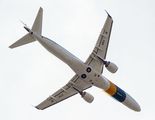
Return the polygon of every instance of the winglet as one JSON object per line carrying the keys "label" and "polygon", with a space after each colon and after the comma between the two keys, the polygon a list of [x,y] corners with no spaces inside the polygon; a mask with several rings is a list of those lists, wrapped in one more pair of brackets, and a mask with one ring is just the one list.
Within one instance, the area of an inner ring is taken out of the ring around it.
{"label": "winglet", "polygon": [[105,10],[105,11],[108,15],[111,19],[112,18],[109,13]]}
{"label": "winglet", "polygon": [[36,105],[35,108],[39,110],[43,110],[44,109],[39,109]]}
{"label": "winglet", "polygon": [[36,105],[35,108],[39,110],[39,109]]}

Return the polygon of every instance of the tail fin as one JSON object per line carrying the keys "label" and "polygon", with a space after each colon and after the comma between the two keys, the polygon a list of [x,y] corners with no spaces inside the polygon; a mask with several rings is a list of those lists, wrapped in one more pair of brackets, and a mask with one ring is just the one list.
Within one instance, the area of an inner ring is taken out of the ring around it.
{"label": "tail fin", "polygon": [[[40,6],[40,8],[37,15],[33,25],[32,27],[32,31],[37,32],[35,33],[41,34],[42,32],[42,18],[43,10]],[[10,46],[9,47],[9,48],[13,48],[21,46],[35,41],[37,40],[29,33],[27,34],[23,37],[14,43]]]}
{"label": "tail fin", "polygon": [[32,31],[36,32],[41,35],[42,31],[42,20],[43,10],[40,6],[40,8],[37,15],[32,28]]}

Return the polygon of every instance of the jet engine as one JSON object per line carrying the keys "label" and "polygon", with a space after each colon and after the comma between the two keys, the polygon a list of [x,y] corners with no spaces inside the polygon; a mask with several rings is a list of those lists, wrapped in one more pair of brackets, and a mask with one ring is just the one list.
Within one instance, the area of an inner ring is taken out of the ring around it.
{"label": "jet engine", "polygon": [[118,69],[118,67],[113,63],[109,61],[105,61],[105,60],[98,56],[99,59],[102,60],[102,61],[109,72],[113,73],[117,73],[116,72]]}
{"label": "jet engine", "polygon": [[93,103],[91,102],[95,99],[94,98],[91,94],[86,92],[81,92],[83,93],[80,93],[82,97],[86,102],[91,103]]}
{"label": "jet engine", "polygon": [[109,72],[114,73],[118,70],[118,67],[113,63],[108,61],[104,61],[105,66]]}

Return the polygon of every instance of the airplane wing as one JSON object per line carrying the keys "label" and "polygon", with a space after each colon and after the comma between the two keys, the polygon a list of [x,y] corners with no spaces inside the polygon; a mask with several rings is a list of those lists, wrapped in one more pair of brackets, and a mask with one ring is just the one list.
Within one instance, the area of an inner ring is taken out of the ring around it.
{"label": "airplane wing", "polygon": [[106,55],[108,47],[110,36],[113,22],[112,17],[107,13],[108,15],[105,23],[103,28],[102,29],[97,41],[97,42],[93,50],[93,51],[88,58],[85,63],[86,64],[91,67],[99,73],[102,73],[103,71],[103,65],[104,65],[101,59],[103,59],[103,61],[106,57]]}
{"label": "airplane wing", "polygon": [[68,83],[53,94],[50,96],[45,100],[43,102],[36,106],[37,109],[42,110],[51,106],[68,98],[78,93],[78,91],[76,90],[82,91],[86,89],[91,87],[91,85],[82,80],[77,76],[79,75],[75,75]]}

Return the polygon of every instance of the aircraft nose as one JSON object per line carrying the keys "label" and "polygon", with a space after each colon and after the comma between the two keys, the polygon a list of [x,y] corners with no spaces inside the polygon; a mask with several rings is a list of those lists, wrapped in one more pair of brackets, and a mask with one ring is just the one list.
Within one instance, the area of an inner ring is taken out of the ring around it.
{"label": "aircraft nose", "polygon": [[124,105],[133,110],[139,112],[141,111],[141,108],[139,104],[127,93],[126,94],[126,98],[124,102],[123,103]]}
{"label": "aircraft nose", "polygon": [[142,111],[141,110],[140,106],[139,106],[136,111],[138,112]]}
{"label": "aircraft nose", "polygon": [[141,110],[141,108],[137,102],[136,101],[134,110],[138,112],[142,111]]}

